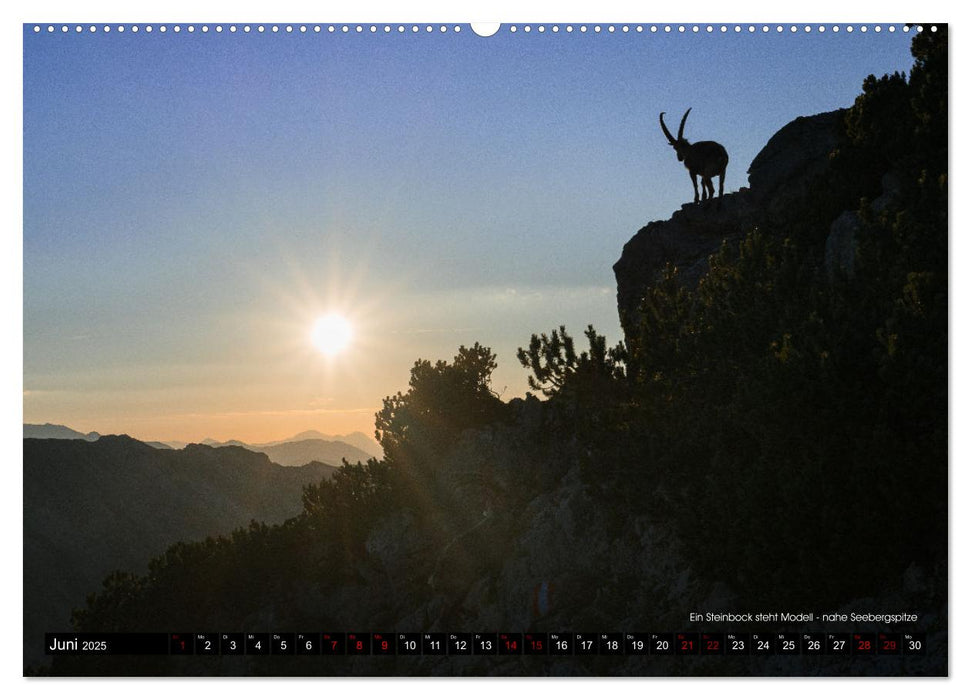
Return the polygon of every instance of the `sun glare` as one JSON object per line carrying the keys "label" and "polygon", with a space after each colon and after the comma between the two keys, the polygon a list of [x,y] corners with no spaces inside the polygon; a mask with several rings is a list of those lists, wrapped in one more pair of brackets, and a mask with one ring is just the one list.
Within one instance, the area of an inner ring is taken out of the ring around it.
{"label": "sun glare", "polygon": [[329,314],[316,319],[311,334],[311,338],[314,345],[323,355],[334,356],[347,348],[353,336],[353,331],[350,323],[345,317],[338,314]]}

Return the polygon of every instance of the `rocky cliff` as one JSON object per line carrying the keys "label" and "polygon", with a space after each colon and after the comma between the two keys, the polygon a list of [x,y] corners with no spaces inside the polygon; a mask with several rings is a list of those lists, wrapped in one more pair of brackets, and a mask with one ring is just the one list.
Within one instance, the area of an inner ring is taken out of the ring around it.
{"label": "rocky cliff", "polygon": [[[739,240],[750,230],[805,198],[814,179],[820,176],[828,166],[830,154],[837,145],[845,109],[797,118],[778,131],[753,160],[748,170],[750,186],[725,195],[721,200],[685,204],[668,219],[648,223],[625,245],[622,256],[614,266],[621,323],[627,337],[637,320],[639,303],[646,289],[656,283],[668,264],[677,268],[681,283],[694,286],[707,271],[709,256],[720,248],[723,242]],[[852,237],[846,233],[848,226],[845,222],[841,227],[840,243],[834,243],[834,258],[844,259]]]}

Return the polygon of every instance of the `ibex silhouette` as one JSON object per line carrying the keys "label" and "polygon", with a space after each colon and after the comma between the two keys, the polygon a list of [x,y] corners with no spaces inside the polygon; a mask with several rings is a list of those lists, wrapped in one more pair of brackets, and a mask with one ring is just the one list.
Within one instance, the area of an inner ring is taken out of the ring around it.
{"label": "ibex silhouette", "polygon": [[660,112],[660,124],[663,132],[676,152],[679,161],[682,161],[689,172],[694,188],[694,203],[699,202],[699,196],[697,179],[700,175],[702,182],[701,200],[711,199],[714,195],[714,188],[712,180],[715,176],[719,176],[719,199],[723,194],[724,178],[729,158],[725,149],[721,144],[711,141],[702,141],[692,144],[683,138],[685,123],[691,108],[685,112],[681,121],[677,139],[672,136],[663,120],[664,112]]}

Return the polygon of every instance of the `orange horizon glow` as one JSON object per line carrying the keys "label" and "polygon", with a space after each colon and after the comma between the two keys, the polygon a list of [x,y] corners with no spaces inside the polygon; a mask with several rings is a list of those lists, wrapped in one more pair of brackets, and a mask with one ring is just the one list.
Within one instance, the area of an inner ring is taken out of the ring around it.
{"label": "orange horizon glow", "polygon": [[208,438],[222,442],[237,440],[250,444],[262,444],[288,439],[300,433],[313,430],[328,435],[337,436],[360,432],[372,439],[374,434],[374,415],[380,407],[328,412],[316,420],[301,412],[255,412],[205,416],[189,414],[177,416],[118,418],[96,423],[86,419],[72,420],[69,416],[49,418],[24,416],[24,423],[62,425],[82,433],[97,432],[103,435],[124,434],[141,441],[198,443]]}

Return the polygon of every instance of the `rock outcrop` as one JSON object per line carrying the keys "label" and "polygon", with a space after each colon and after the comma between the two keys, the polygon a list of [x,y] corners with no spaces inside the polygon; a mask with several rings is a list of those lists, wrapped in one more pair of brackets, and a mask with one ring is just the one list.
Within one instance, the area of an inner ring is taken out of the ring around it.
{"label": "rock outcrop", "polygon": [[785,209],[805,196],[812,181],[827,169],[830,154],[836,146],[845,109],[806,117],[799,117],[779,130],[753,160],[748,170],[750,187],[726,195],[720,200],[685,204],[667,220],[649,222],[625,246],[621,257],[614,266],[621,323],[628,338],[637,322],[639,302],[648,288],[657,282],[668,263],[678,268],[680,282],[693,287],[708,270],[708,257],[718,250],[724,241],[737,240],[773,213]]}
{"label": "rock outcrop", "polygon": [[778,131],[752,161],[748,171],[752,195],[757,203],[771,209],[784,207],[806,194],[809,184],[827,168],[829,155],[836,146],[840,125],[847,110],[837,110],[808,117],[798,117]]}

